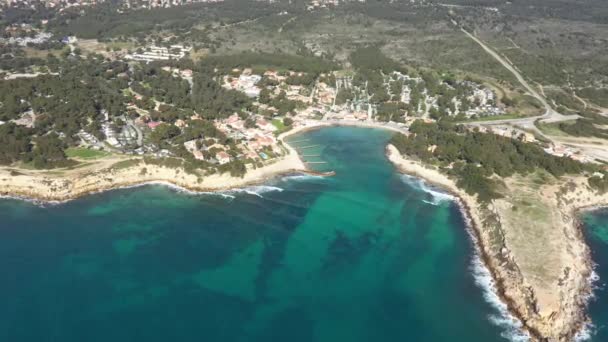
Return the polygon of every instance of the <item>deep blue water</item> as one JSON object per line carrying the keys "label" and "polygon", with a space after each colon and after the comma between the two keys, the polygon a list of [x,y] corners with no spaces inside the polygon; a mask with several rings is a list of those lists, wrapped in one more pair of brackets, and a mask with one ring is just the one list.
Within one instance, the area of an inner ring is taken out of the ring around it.
{"label": "deep blue water", "polygon": [[[337,171],[333,178],[287,177],[265,186],[221,194],[190,195],[154,185],[99,194],[63,204],[42,207],[18,200],[0,200],[0,268],[3,273],[0,283],[0,341],[318,341],[427,341],[506,341],[507,329],[496,324],[501,315],[488,301],[491,296],[476,284],[485,278],[473,272],[474,252],[458,208],[438,194],[430,195],[420,183],[397,174],[384,156],[384,146],[390,135],[384,131],[356,128],[328,128],[299,136],[319,145],[315,151],[325,163],[320,169]],[[608,278],[606,240],[591,240],[602,277]],[[606,322],[606,301],[591,305],[594,318]],[[600,327],[599,341],[607,341],[605,328]],[[593,216],[600,222],[608,222],[608,217]],[[604,288],[597,298],[607,298]]]}

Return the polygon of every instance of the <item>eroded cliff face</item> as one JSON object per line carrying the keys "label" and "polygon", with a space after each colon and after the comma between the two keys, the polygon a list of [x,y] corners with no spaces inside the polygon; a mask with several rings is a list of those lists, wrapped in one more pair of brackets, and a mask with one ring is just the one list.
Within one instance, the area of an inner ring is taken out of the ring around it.
{"label": "eroded cliff face", "polygon": [[155,181],[164,182],[170,182],[177,185],[191,183],[196,186],[199,182],[196,176],[187,174],[180,169],[173,169],[152,165],[136,165],[131,167],[120,169],[106,168],[101,170],[55,176],[43,173],[11,175],[4,173],[0,173],[0,193],[9,196],[17,196],[46,201],[61,201],[71,199],[88,194],[120,187]]}
{"label": "eroded cliff face", "polygon": [[214,191],[246,186],[261,183],[271,178],[281,174],[296,172],[313,173],[307,170],[297,156],[291,155],[274,163],[256,169],[248,170],[244,177],[233,177],[228,174],[219,174],[205,175],[189,172],[182,168],[174,168],[137,161],[125,167],[110,166],[99,169],[82,170],[75,172],[67,172],[63,174],[55,174],[51,172],[17,172],[5,169],[0,169],[0,195],[22,197],[36,200],[49,201],[65,201],[89,194],[112,189],[155,182],[164,183],[195,191]]}
{"label": "eroded cliff face", "polygon": [[572,341],[575,335],[587,321],[585,310],[590,288],[589,280],[592,270],[589,249],[585,242],[577,217],[578,211],[583,208],[608,204],[608,195],[598,193],[589,187],[585,177],[565,177],[557,179],[545,174],[536,174],[525,176],[514,176],[503,180],[504,188],[500,190],[504,197],[485,204],[479,203],[476,199],[456,187],[455,182],[436,169],[407,159],[389,146],[387,153],[391,161],[404,172],[421,177],[452,192],[459,197],[468,214],[486,263],[493,275],[501,296],[515,316],[519,318],[534,341]]}

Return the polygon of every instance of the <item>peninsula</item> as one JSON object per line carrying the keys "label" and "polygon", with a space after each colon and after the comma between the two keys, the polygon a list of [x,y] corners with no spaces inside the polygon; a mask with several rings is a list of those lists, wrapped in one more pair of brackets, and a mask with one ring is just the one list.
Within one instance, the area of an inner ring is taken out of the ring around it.
{"label": "peninsula", "polygon": [[438,162],[444,155],[446,145],[434,146],[429,156],[403,154],[392,144],[387,146],[387,157],[401,172],[419,177],[436,186],[455,195],[469,221],[472,231],[476,237],[484,260],[496,281],[499,292],[513,314],[520,319],[526,329],[535,340],[546,341],[571,341],[589,321],[585,311],[591,288],[593,265],[578,219],[579,211],[608,204],[608,193],[592,185],[587,177],[575,174],[555,176],[539,168],[529,173],[518,173],[502,178],[491,177],[493,195],[489,197],[483,179],[477,179],[477,184],[470,183],[475,176],[466,179],[452,167]]}

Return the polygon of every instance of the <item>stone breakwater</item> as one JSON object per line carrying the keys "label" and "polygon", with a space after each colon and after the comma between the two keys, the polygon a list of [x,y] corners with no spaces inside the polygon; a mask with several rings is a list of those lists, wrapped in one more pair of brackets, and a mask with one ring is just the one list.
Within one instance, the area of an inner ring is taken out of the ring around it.
{"label": "stone breakwater", "polygon": [[[578,219],[578,212],[583,208],[608,204],[608,194],[599,194],[589,187],[584,177],[570,177],[535,189],[542,200],[549,222],[547,230],[537,229],[541,224],[531,217],[523,224],[513,217],[514,199],[509,196],[486,204],[479,203],[477,199],[457,187],[455,181],[437,169],[406,158],[400,154],[394,146],[387,146],[387,157],[401,172],[421,178],[448,191],[457,197],[459,203],[466,215],[480,249],[482,258],[494,278],[499,296],[507,305],[511,313],[521,321],[523,327],[534,341],[572,341],[589,320],[586,314],[587,299],[591,291],[590,276],[593,272],[589,249],[585,243]],[[515,192],[519,191],[515,181],[506,181],[507,186]],[[522,230],[532,234],[522,238]]]}

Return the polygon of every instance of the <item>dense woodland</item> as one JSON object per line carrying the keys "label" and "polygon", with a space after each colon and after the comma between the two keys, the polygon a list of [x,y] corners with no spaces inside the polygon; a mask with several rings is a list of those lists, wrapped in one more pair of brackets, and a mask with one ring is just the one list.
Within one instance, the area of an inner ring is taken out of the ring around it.
{"label": "dense woodland", "polygon": [[[2,143],[0,147],[0,164],[10,164],[18,161],[31,164],[39,169],[68,165],[64,150],[79,143],[78,132],[83,131],[103,140],[102,123],[107,122],[118,131],[125,125],[125,119],[137,119],[141,114],[127,109],[127,104],[132,103],[149,112],[149,120],[164,122],[151,135],[149,140],[160,149],[167,149],[193,164],[202,165],[183,149],[183,142],[203,137],[219,139],[221,143],[228,144],[232,143],[214,127],[212,120],[227,117],[236,112],[245,119],[252,108],[252,99],[238,91],[225,89],[220,84],[223,76],[231,73],[233,68],[271,68],[285,72],[292,70],[302,72],[312,77],[295,77],[288,80],[294,83],[313,83],[319,74],[336,68],[335,63],[311,56],[277,55],[250,53],[244,53],[239,55],[209,58],[195,64],[187,59],[180,61],[130,65],[124,62],[108,60],[98,55],[81,56],[67,54],[59,58],[49,54],[46,59],[35,59],[36,64],[26,63],[28,67],[43,65],[45,73],[35,78],[20,78],[13,80],[0,80],[0,121],[9,123],[2,125]],[[275,107],[280,115],[293,111],[299,104],[295,101],[287,100],[283,91],[277,96],[260,100]],[[192,83],[162,69],[167,65],[173,67],[193,69]],[[243,163],[234,162],[224,168],[235,174],[243,174]],[[26,120],[35,115],[35,120],[27,127],[19,126],[9,121]],[[188,122],[188,127],[182,131],[173,125],[179,119]],[[195,113],[204,120],[190,120]],[[42,144],[53,146],[48,148],[41,148]],[[12,64],[8,69],[19,70]]]}
{"label": "dense woodland", "polygon": [[[418,158],[423,161],[441,166],[450,174],[457,178],[458,185],[471,194],[477,194],[480,201],[485,202],[501,196],[497,191],[497,184],[493,176],[506,177],[516,174],[527,174],[539,169],[546,171],[555,177],[559,177],[565,174],[576,174],[585,171],[592,171],[592,167],[565,157],[558,157],[547,154],[540,146],[522,142],[518,140],[499,136],[494,134],[477,132],[467,133],[465,127],[444,122],[427,124],[417,120],[411,127],[411,135],[407,136],[399,134],[394,136],[391,141],[401,153]],[[428,147],[437,146],[434,150]]]}

